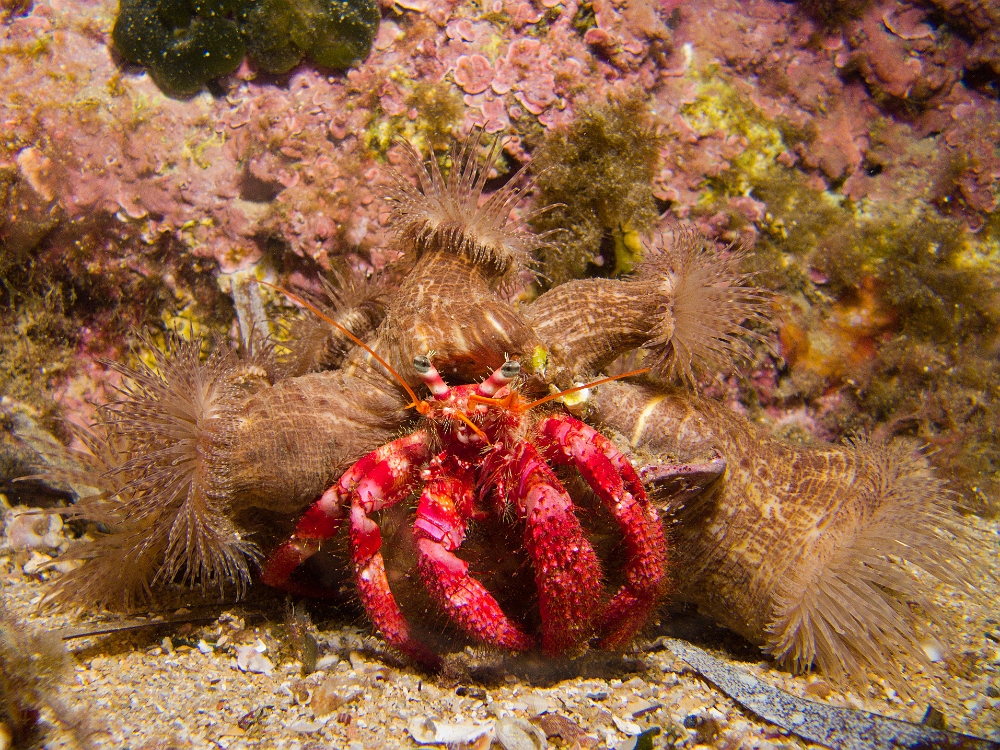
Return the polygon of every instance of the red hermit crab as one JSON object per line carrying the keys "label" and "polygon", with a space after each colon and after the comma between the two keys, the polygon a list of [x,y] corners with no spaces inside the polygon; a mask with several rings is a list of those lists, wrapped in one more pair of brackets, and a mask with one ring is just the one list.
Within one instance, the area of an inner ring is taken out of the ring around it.
{"label": "red hermit crab", "polygon": [[[427,628],[423,612],[436,610],[473,641],[508,650],[565,653],[584,649],[594,636],[604,648],[624,647],[646,623],[667,589],[665,532],[631,464],[612,442],[552,401],[600,375],[604,364],[577,356],[555,333],[538,334],[580,302],[542,294],[554,304],[533,318],[533,306],[519,306],[503,296],[546,241],[510,215],[527,182],[523,168],[490,196],[483,196],[488,171],[477,164],[478,138],[473,137],[454,151],[448,177],[410,147],[403,148],[418,184],[398,175],[391,193],[393,240],[402,255],[380,286],[347,285],[318,318],[320,329],[293,336],[293,357],[277,363],[268,347],[252,341],[240,352],[222,346],[204,362],[197,343],[171,342],[166,353],[156,353],[156,368],[113,366],[127,378],[119,400],[101,410],[99,424],[79,435],[90,451],[71,456],[77,468],[50,468],[48,476],[99,490],[75,503],[71,514],[103,523],[94,541],[73,553],[84,563],[57,583],[52,599],[131,610],[173,585],[243,591],[252,584],[258,559],[263,582],[299,593],[319,593],[303,563],[346,526],[353,578],[367,614],[388,642],[432,669],[441,661],[416,633]],[[393,507],[409,513],[407,536],[386,552],[378,514]],[[659,306],[652,280],[629,285],[630,298]],[[514,582],[489,567],[497,560],[516,569]],[[502,145],[498,140],[486,151],[492,165]],[[603,533],[622,554],[597,543]],[[646,338],[626,337],[630,349]]]}
{"label": "red hermit crab", "polygon": [[[501,517],[510,506],[524,525],[524,543],[533,565],[542,625],[542,646],[547,653],[560,653],[577,647],[596,630],[604,647],[615,648],[627,643],[646,622],[666,585],[666,545],[661,523],[631,463],[605,436],[572,416],[562,413],[538,414],[530,410],[551,398],[526,403],[514,386],[521,369],[518,361],[508,360],[482,383],[448,387],[428,357],[418,354],[412,365],[433,396],[428,400],[413,400],[424,421],[418,429],[370,452],[354,464],[308,509],[291,538],[273,553],[264,567],[263,580],[277,587],[348,519],[356,585],[366,610],[387,642],[432,668],[440,660],[415,638],[389,587],[381,551],[382,536],[369,514],[403,501],[422,483],[413,526],[420,578],[437,605],[467,635],[485,644],[516,651],[532,648],[535,639],[504,613],[494,596],[469,573],[469,565],[454,554],[464,542],[468,522],[487,501]],[[547,463],[574,465],[617,523],[626,542],[626,581],[602,608],[602,567],[575,514],[573,501]]]}

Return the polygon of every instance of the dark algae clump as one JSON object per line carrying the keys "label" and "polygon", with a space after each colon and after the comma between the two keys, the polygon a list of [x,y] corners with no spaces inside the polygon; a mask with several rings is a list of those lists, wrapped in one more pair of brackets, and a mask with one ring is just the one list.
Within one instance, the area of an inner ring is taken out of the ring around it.
{"label": "dark algae clump", "polygon": [[331,68],[345,68],[366,57],[379,26],[380,17],[377,5],[370,0],[259,0],[255,2],[243,2],[239,17],[249,56],[260,69],[273,73],[285,73],[306,56],[319,65]]}
{"label": "dark algae clump", "polygon": [[379,25],[379,7],[371,0],[128,0],[122,0],[112,35],[115,48],[128,61],[146,66],[159,86],[169,94],[183,96],[195,93],[209,80],[235,71],[247,53],[258,68],[269,73],[285,73],[307,56],[318,65],[333,68],[345,68],[367,56]]}
{"label": "dark algae clump", "polygon": [[245,48],[239,29],[232,17],[236,9],[236,0],[212,0],[192,2],[188,0],[122,0],[119,15],[112,32],[115,49],[127,60],[146,66],[159,87],[170,94],[187,95],[196,92],[208,80],[234,71],[243,59]]}

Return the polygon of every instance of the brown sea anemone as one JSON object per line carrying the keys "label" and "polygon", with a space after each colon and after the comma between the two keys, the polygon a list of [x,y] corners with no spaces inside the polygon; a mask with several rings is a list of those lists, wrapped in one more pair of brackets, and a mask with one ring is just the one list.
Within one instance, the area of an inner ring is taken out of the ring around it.
{"label": "brown sea anemone", "polygon": [[931,665],[920,640],[945,627],[925,592],[927,583],[913,574],[915,568],[946,584],[971,589],[975,574],[962,555],[960,521],[950,506],[952,499],[921,454],[903,440],[886,443],[865,439],[839,446],[794,447],[761,430],[718,403],[685,392],[611,382],[601,388],[592,403],[597,418],[627,440],[644,462],[724,463],[722,474],[676,504],[672,526],[679,599],[696,603],[702,611],[759,646],[788,668],[799,672],[815,666],[836,683],[867,684],[869,668],[905,691],[904,671]]}
{"label": "brown sea anemone", "polygon": [[[391,294],[386,314],[370,343],[412,386],[421,383],[412,368],[413,356],[429,354],[441,374],[456,384],[480,378],[505,362],[505,354],[519,355],[543,346],[520,312],[499,295],[532,263],[532,252],[546,244],[545,237],[534,234],[523,221],[511,218],[511,210],[531,184],[526,163],[500,188],[484,198],[488,174],[504,143],[498,138],[489,145],[482,167],[476,159],[482,132],[475,131],[451,153],[452,168],[446,180],[433,156],[426,167],[417,151],[407,143],[402,146],[417,177],[416,186],[400,173],[394,173],[395,187],[387,197],[392,206],[390,218],[394,249],[402,254],[395,273],[399,280]],[[345,367],[372,366],[369,357],[359,348]]]}
{"label": "brown sea anemone", "polygon": [[271,352],[266,347],[245,355],[223,345],[202,362],[200,358],[201,343],[169,336],[165,352],[146,339],[141,340],[153,357],[153,365],[108,363],[126,378],[117,400],[102,408],[100,422],[91,430],[77,429],[77,436],[87,449],[74,455],[76,468],[48,468],[47,476],[98,490],[80,499],[67,513],[104,524],[94,542],[75,553],[89,563],[64,576],[53,591],[54,596],[130,610],[149,596],[150,587],[172,583],[220,590],[232,584],[241,593],[250,582],[252,561],[259,556],[255,545],[243,537],[230,518],[225,477],[205,469],[230,441],[238,410],[248,395],[270,384]]}
{"label": "brown sea anemone", "polygon": [[87,750],[95,747],[91,736],[95,731],[83,715],[66,705],[59,697],[61,685],[72,672],[73,662],[56,633],[36,631],[7,610],[4,602],[0,600],[0,748],[36,748],[50,745],[54,738],[47,733],[55,726],[66,732],[73,741],[72,746]]}
{"label": "brown sea anemone", "polygon": [[622,280],[597,278],[566,282],[542,294],[525,312],[538,333],[552,344],[550,355],[551,375],[561,386],[575,379],[586,379],[602,371],[623,353],[638,349],[647,352],[644,364],[651,366],[663,378],[694,384],[697,373],[730,372],[753,355],[749,341],[765,342],[764,336],[753,328],[766,324],[770,294],[749,285],[749,277],[739,269],[749,249],[740,245],[721,252],[698,231],[681,229],[656,237],[634,275]]}
{"label": "brown sea anemone", "polygon": [[406,141],[402,145],[404,156],[418,179],[417,187],[399,172],[393,172],[394,186],[386,197],[392,206],[390,222],[399,247],[417,256],[442,251],[465,257],[502,284],[533,263],[534,252],[547,245],[544,235],[535,234],[526,225],[538,212],[532,213],[520,220],[512,221],[510,213],[522,195],[530,190],[534,180],[529,175],[530,163],[520,167],[502,187],[483,199],[485,185],[503,146],[503,140],[496,137],[487,149],[484,166],[480,167],[476,159],[483,132],[475,129],[460,146],[453,147],[450,155],[451,169],[446,180],[432,154],[427,167],[417,150]]}
{"label": "brown sea anemone", "polygon": [[285,532],[282,527],[337,478],[344,468],[373,446],[386,441],[403,418],[405,401],[381,374],[338,370],[276,380],[273,353],[267,345],[244,351],[220,344],[204,359],[201,344],[170,335],[163,351],[145,336],[139,340],[153,358],[152,364],[108,364],[126,378],[116,400],[100,409],[94,426],[74,429],[82,449],[44,448],[49,462],[41,475],[51,481],[70,483],[80,498],[63,514],[96,523],[92,538],[73,546],[65,556],[83,563],[56,583],[47,601],[57,606],[81,605],[130,612],[162,596],[170,586],[240,596],[247,590],[259,553]]}
{"label": "brown sea anemone", "polygon": [[741,266],[750,252],[750,245],[732,245],[720,254],[707,239],[692,229],[679,229],[661,237],[647,249],[644,259],[638,270],[636,282],[647,286],[656,308],[652,323],[652,337],[642,346],[650,353],[644,362],[670,381],[680,380],[692,387],[696,384],[698,372],[730,372],[753,359],[754,354],[748,339],[764,345],[767,339],[756,329],[767,325],[768,292],[749,285],[751,275],[741,272]]}
{"label": "brown sea anemone", "polygon": [[812,510],[802,501],[799,525],[806,527],[801,547],[773,592],[773,615],[766,629],[766,650],[782,663],[799,672],[814,665],[838,681],[846,681],[868,664],[883,673],[892,672],[896,664],[909,662],[930,665],[914,627],[921,618],[941,624],[935,608],[923,592],[924,585],[905,568],[907,563],[950,585],[961,586],[967,581],[967,565],[954,543],[960,536],[943,481],[935,476],[927,461],[902,439],[889,443],[860,439],[846,445],[839,455],[827,452],[816,476],[827,479],[836,491],[825,497],[815,492]]}
{"label": "brown sea anemone", "polygon": [[353,274],[336,274],[333,282],[326,279],[320,279],[320,293],[298,292],[320,315],[312,312],[293,322],[289,327],[286,345],[291,353],[284,363],[284,375],[293,376],[340,367],[355,344],[326,319],[331,319],[360,339],[368,339],[384,317],[387,305],[387,289],[378,278],[364,278]]}

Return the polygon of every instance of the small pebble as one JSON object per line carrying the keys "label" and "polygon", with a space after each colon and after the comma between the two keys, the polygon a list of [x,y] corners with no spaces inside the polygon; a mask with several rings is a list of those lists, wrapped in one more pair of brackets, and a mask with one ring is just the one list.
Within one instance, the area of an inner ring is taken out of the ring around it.
{"label": "small pebble", "polygon": [[523,701],[527,712],[532,717],[540,715],[550,711],[552,707],[550,701],[545,697],[538,695],[526,695]]}
{"label": "small pebble", "polygon": [[237,656],[236,663],[240,671],[264,674],[270,676],[274,669],[274,665],[269,658],[265,656],[253,646],[245,645],[237,647]]}
{"label": "small pebble", "polygon": [[617,729],[624,734],[631,736],[639,735],[643,729],[636,723],[619,718],[618,716],[612,715],[612,720]]}
{"label": "small pebble", "polygon": [[318,659],[315,666],[315,671],[324,671],[328,670],[332,667],[336,667],[340,662],[340,658],[338,654],[329,653],[331,654],[326,654]]}
{"label": "small pebble", "polygon": [[515,718],[505,718],[497,721],[496,726],[496,738],[505,750],[544,750],[547,746],[547,741],[543,732],[537,727],[523,719]]}
{"label": "small pebble", "polygon": [[832,686],[824,680],[817,680],[810,683],[805,687],[805,692],[808,696],[822,699],[826,699],[832,692]]}
{"label": "small pebble", "polygon": [[324,724],[317,722],[297,721],[286,726],[289,730],[301,733],[311,733],[319,731],[323,728]]}

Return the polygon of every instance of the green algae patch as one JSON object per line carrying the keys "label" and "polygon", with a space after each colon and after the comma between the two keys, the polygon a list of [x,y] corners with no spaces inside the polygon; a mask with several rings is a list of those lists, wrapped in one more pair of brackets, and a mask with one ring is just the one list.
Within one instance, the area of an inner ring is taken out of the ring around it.
{"label": "green algae patch", "polygon": [[244,3],[240,13],[240,20],[249,55],[259,68],[271,73],[285,73],[295,65],[306,56],[318,65],[336,69],[346,68],[366,57],[379,27],[380,16],[377,5],[369,0],[259,0]]}
{"label": "green algae patch", "polygon": [[562,230],[551,247],[541,251],[542,271],[552,285],[587,275],[619,275],[629,272],[641,260],[642,245],[638,238],[652,230],[658,215],[652,185],[657,169],[662,140],[646,101],[637,92],[600,106],[584,108],[569,127],[551,131],[543,143],[538,161],[540,170],[537,182],[540,204],[553,207],[532,221],[536,231]]}
{"label": "green algae patch", "polygon": [[114,47],[126,60],[145,66],[158,86],[167,93],[183,96],[195,93],[209,80],[235,71],[244,57],[245,47],[240,31],[232,16],[236,9],[236,0],[122,0],[120,13],[112,32]]}
{"label": "green algae patch", "polygon": [[268,73],[283,74],[307,57],[318,65],[337,69],[346,68],[366,57],[379,27],[380,15],[375,0],[121,0],[120,12],[112,33],[114,47],[126,60],[147,67],[158,86],[168,95],[187,96],[197,92],[208,81],[236,70],[247,53],[258,68]]}
{"label": "green algae patch", "polygon": [[385,161],[389,150],[394,143],[406,141],[420,152],[433,151],[441,169],[445,174],[450,167],[450,149],[465,113],[465,104],[459,91],[448,81],[433,82],[412,80],[402,68],[396,68],[388,73],[388,77],[404,92],[407,111],[416,111],[416,117],[412,120],[407,114],[389,115],[383,111],[376,95],[365,104],[369,117],[361,136],[368,154],[377,160]]}

